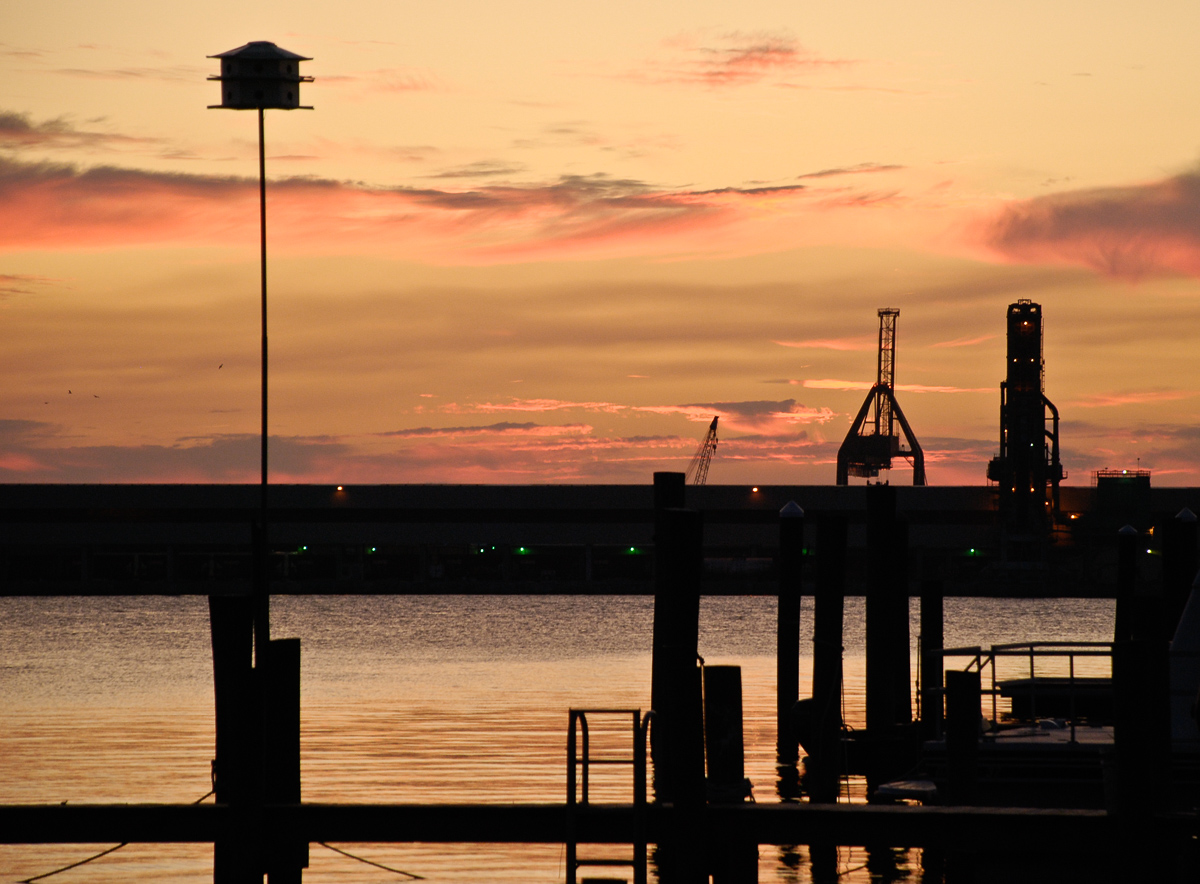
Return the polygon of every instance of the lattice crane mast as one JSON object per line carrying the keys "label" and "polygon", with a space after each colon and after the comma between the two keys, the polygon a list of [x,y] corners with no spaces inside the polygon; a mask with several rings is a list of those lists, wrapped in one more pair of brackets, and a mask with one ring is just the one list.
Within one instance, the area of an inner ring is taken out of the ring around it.
{"label": "lattice crane mast", "polygon": [[691,479],[692,484],[699,486],[705,485],[711,460],[718,443],[717,432],[719,415],[713,418],[706,435],[693,457],[685,472],[685,477]]}
{"label": "lattice crane mast", "polygon": [[[879,343],[877,365],[877,377],[838,452],[836,484],[847,485],[849,476],[876,478],[880,470],[890,469],[893,457],[903,457],[911,462],[913,469],[913,485],[926,485],[923,452],[895,397],[894,385],[896,325],[899,309],[882,307],[879,311]],[[904,450],[894,429],[898,421],[909,447]]]}

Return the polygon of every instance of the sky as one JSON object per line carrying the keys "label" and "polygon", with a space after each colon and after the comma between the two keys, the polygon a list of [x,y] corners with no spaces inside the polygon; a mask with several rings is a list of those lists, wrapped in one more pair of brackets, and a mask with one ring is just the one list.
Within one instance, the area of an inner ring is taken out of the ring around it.
{"label": "sky", "polygon": [[[217,109],[216,54],[259,39],[304,55],[302,101],[314,110],[267,111],[271,481],[318,483],[648,483],[654,470],[684,470],[714,415],[721,418],[709,484],[832,484],[837,450],[875,375],[879,307],[897,307],[896,396],[925,452],[930,485],[981,485],[998,445],[1006,305],[1024,297],[1044,306],[1046,395],[1059,407],[1066,484],[1087,485],[1097,468],[1150,468],[1154,485],[1200,485],[1200,84],[1194,46],[1200,14],[1195,2],[806,3],[748,0],[738,3],[386,2],[280,3],[5,0],[0,18],[0,482],[257,482],[259,467],[259,283],[256,114]],[[885,478],[907,485],[912,474],[901,461]]]}

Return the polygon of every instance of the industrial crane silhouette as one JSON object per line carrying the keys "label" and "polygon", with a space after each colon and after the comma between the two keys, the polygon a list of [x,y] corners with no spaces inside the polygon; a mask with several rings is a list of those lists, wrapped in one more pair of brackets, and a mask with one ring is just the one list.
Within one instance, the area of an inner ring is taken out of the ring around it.
{"label": "industrial crane silhouette", "polygon": [[[895,397],[894,385],[896,321],[900,310],[895,308],[882,308],[877,311],[880,321],[877,372],[877,380],[870,390],[838,452],[836,485],[847,485],[849,476],[870,478],[877,477],[881,469],[890,469],[893,457],[903,457],[911,462],[913,469],[913,485],[924,486],[926,482],[923,452]],[[909,447],[903,450],[894,428],[894,421],[899,423]],[[873,419],[867,420],[868,413],[873,409]]]}
{"label": "industrial crane silhouette", "polygon": [[700,486],[705,484],[711,460],[718,444],[717,433],[718,415],[713,418],[706,435],[693,457],[685,472],[685,478],[691,478],[692,484]]}

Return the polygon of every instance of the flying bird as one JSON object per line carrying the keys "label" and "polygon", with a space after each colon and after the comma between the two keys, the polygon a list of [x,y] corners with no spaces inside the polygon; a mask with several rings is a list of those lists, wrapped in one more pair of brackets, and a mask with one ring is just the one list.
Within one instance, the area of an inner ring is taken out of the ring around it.
{"label": "flying bird", "polygon": [[218,369],[224,368],[223,367],[223,363],[221,363],[220,365],[219,363]]}

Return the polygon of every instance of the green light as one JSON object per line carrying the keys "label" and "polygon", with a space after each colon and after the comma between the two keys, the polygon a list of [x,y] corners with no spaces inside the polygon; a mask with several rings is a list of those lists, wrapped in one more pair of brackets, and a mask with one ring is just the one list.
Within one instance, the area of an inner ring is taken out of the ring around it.
{"label": "green light", "polygon": [[367,550],[368,554],[372,554],[376,552],[376,548],[374,547],[369,547]]}

